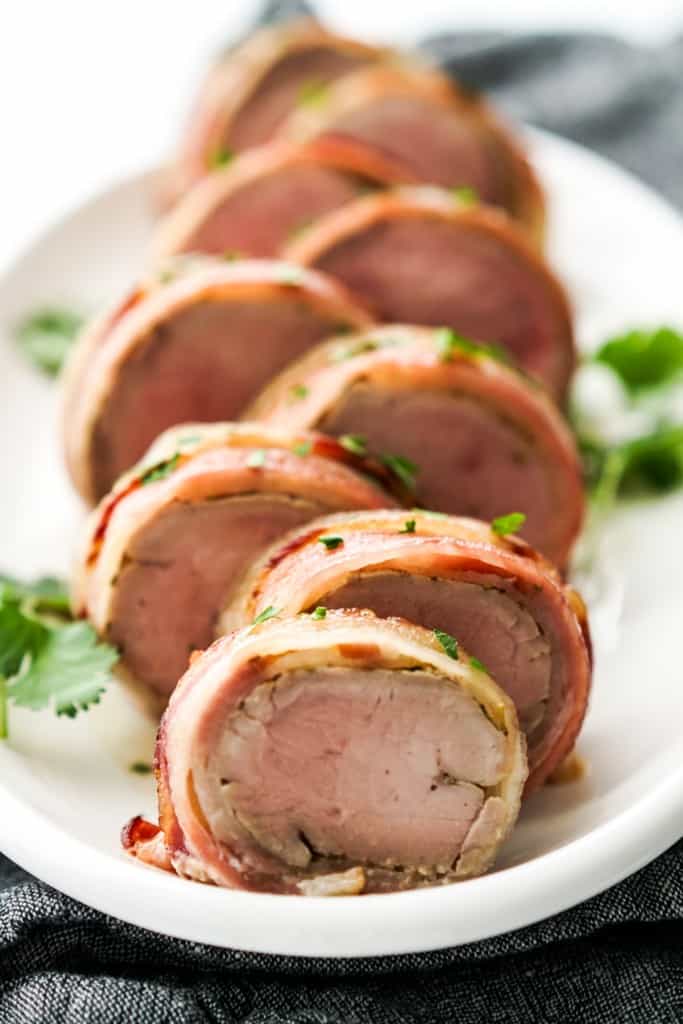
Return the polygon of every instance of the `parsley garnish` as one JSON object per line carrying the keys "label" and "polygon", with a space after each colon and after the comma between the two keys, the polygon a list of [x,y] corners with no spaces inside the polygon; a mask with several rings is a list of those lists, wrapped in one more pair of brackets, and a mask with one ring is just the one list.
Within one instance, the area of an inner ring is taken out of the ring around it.
{"label": "parsley garnish", "polygon": [[293,445],[292,450],[295,454],[301,457],[304,457],[311,453],[312,447],[312,442],[309,440],[306,441],[298,442]]}
{"label": "parsley garnish", "polygon": [[380,455],[380,461],[391,470],[394,474],[409,490],[414,491],[416,487],[416,482],[415,477],[419,471],[419,467],[409,459],[400,455],[388,454]]}
{"label": "parsley garnish", "polygon": [[289,388],[290,399],[293,401],[301,400],[307,397],[309,393],[309,389],[306,385],[300,384],[296,384]]}
{"label": "parsley garnish", "polygon": [[280,612],[280,610],[271,605],[264,609],[261,613],[254,618],[252,625],[258,625],[267,621],[272,618],[277,616]]}
{"label": "parsley garnish", "polygon": [[297,101],[297,105],[313,106],[317,106],[323,103],[328,99],[329,93],[329,86],[326,82],[316,79],[312,79],[302,84],[298,92]]}
{"label": "parsley garnish", "polygon": [[463,204],[468,206],[476,204],[479,200],[478,192],[473,188],[469,186],[458,186],[451,189],[451,194]]}
{"label": "parsley garnish", "polygon": [[455,354],[459,352],[468,355],[486,356],[509,365],[510,361],[508,354],[504,349],[497,345],[479,343],[466,338],[449,328],[440,328],[435,333],[435,344],[441,361],[446,362],[452,361]]}
{"label": "parsley garnish", "polygon": [[311,617],[315,620],[320,620],[325,619],[327,612],[326,606],[317,606],[313,612],[311,613]]}
{"label": "parsley garnish", "polygon": [[246,461],[247,468],[261,468],[265,465],[266,455],[265,449],[256,449],[250,453]]}
{"label": "parsley garnish", "polygon": [[479,659],[475,657],[470,657],[470,666],[480,671],[489,673],[484,665]]}
{"label": "parsley garnish", "polygon": [[523,513],[515,512],[494,519],[491,523],[491,530],[497,535],[503,537],[517,532],[524,524],[527,516]]}
{"label": "parsley garnish", "polygon": [[99,642],[93,628],[85,622],[70,620],[64,588],[51,578],[25,585],[7,577],[0,588],[0,737],[7,737],[7,701],[36,710],[52,705],[58,715],[75,716],[79,709],[85,710],[98,701],[110,677],[110,670],[119,657],[116,650],[110,646]]}
{"label": "parsley garnish", "polygon": [[181,453],[177,452],[170,458],[161,462],[147,470],[140,478],[140,484],[143,486],[165,479],[172,473],[179,463]]}
{"label": "parsley garnish", "polygon": [[366,338],[358,341],[353,344],[349,345],[340,346],[333,351],[330,356],[330,362],[336,363],[344,361],[359,355],[375,351],[381,347],[379,342],[371,338]]}
{"label": "parsley garnish", "polygon": [[404,534],[410,534],[415,533],[416,527],[416,519],[410,519],[405,521],[405,522],[399,533]]}
{"label": "parsley garnish", "polygon": [[226,147],[220,147],[209,156],[208,163],[209,169],[218,169],[227,166],[234,158],[234,152],[230,149]]}
{"label": "parsley garnish", "polygon": [[325,546],[327,550],[333,550],[344,544],[343,538],[339,536],[327,536],[325,537],[319,537],[318,542]]}
{"label": "parsley garnish", "polygon": [[24,319],[16,329],[16,337],[20,346],[31,361],[47,375],[54,376],[58,374],[73,343],[84,322],[82,317],[74,312],[58,308],[46,308]]}
{"label": "parsley garnish", "polygon": [[361,457],[367,453],[367,440],[363,435],[353,434],[345,434],[338,438],[340,445],[346,450]]}
{"label": "parsley garnish", "polygon": [[447,633],[438,629],[434,629],[433,634],[449,657],[455,660],[458,660],[458,642],[454,637]]}
{"label": "parsley garnish", "polygon": [[609,366],[619,377],[627,389],[633,394],[669,383],[683,371],[683,335],[668,327],[662,327],[653,331],[635,330],[609,340],[599,348],[594,357],[595,361]]}

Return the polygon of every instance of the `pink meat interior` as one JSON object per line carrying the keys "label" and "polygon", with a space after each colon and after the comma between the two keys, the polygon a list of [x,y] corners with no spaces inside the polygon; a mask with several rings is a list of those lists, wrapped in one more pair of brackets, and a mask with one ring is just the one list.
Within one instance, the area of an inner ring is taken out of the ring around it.
{"label": "pink meat interior", "polygon": [[485,788],[499,782],[504,769],[504,740],[478,704],[448,680],[426,671],[323,667],[290,671],[273,683],[260,684],[229,719],[203,773],[194,777],[198,796],[215,835],[233,847],[239,833],[246,848],[251,842],[293,869],[314,869],[316,860],[337,859],[343,864],[355,863],[446,872],[452,867],[484,803]]}
{"label": "pink meat interior", "polygon": [[483,200],[504,204],[506,199],[505,182],[499,165],[471,119],[426,101],[417,96],[389,96],[377,98],[339,118],[333,124],[334,134],[342,134],[371,143],[408,166],[421,181],[449,187],[473,187]]}
{"label": "pink meat interior", "polygon": [[152,523],[144,527],[128,547],[124,564],[117,581],[108,635],[111,642],[120,648],[123,662],[133,676],[163,694],[169,694],[187,667],[190,652],[207,647],[213,641],[215,621],[245,571],[263,549],[280,535],[322,513],[326,509],[310,501],[269,494],[221,498],[201,503],[174,503],[164,508]]}
{"label": "pink meat interior", "polygon": [[153,441],[164,429],[182,422],[209,422],[237,419],[247,403],[275,373],[334,329],[332,322],[295,297],[266,301],[205,301],[194,304],[157,326],[117,371],[93,433],[93,459],[95,486],[98,497],[107,492],[120,474],[138,460]]}
{"label": "pink meat interior", "polygon": [[564,374],[567,348],[564,324],[560,323],[553,294],[537,270],[496,237],[466,227],[429,218],[408,217],[387,221],[369,228],[328,249],[314,262],[317,267],[340,279],[366,302],[386,322],[452,327],[472,340],[497,344],[507,349],[515,362],[557,391]]}
{"label": "pink meat interior", "polygon": [[417,464],[415,503],[433,510],[490,520],[513,511],[525,512],[528,518],[521,532],[531,543],[552,554],[555,525],[556,500],[548,467],[536,447],[509,421],[501,417],[495,409],[467,396],[437,391],[396,391],[358,382],[347,392],[319,425],[320,429],[335,436],[351,433],[366,436],[371,451],[405,456]]}
{"label": "pink meat interior", "polygon": [[358,179],[335,169],[313,164],[301,164],[283,168],[243,186],[226,197],[197,228],[184,244],[184,250],[220,254],[230,251],[260,257],[270,257],[278,254],[285,243],[322,214],[333,210],[356,197],[358,190]]}
{"label": "pink meat interior", "polygon": [[[561,691],[565,682],[560,665],[554,667],[550,640],[553,636],[552,625],[542,607],[537,607],[532,594],[524,600],[508,579],[489,574],[481,576],[464,573],[460,579],[442,579],[404,573],[379,571],[354,577],[344,585],[320,598],[321,603],[334,608],[369,608],[382,617],[400,616],[425,627],[442,630],[457,638],[470,654],[480,659],[492,676],[515,702],[523,729],[528,732],[531,749],[547,728],[545,717],[553,690]],[[555,712],[556,704],[553,698],[551,712]]]}
{"label": "pink meat interior", "polygon": [[313,96],[316,89],[342,75],[358,68],[367,62],[367,58],[344,53],[325,46],[318,46],[290,54],[276,64],[264,77],[250,98],[238,112],[231,126],[230,134],[226,142],[231,149],[239,151],[261,144],[273,137],[287,115],[307,96]]}

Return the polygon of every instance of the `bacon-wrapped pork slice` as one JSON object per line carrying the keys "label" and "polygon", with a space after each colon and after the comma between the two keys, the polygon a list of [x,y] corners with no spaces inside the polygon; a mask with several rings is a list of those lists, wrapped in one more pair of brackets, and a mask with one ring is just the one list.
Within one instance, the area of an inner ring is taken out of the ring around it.
{"label": "bacon-wrapped pork slice", "polygon": [[337,284],[321,275],[289,264],[264,261],[225,262],[214,258],[180,258],[143,287],[112,314],[97,323],[78,343],[65,379],[64,432],[67,465],[75,486],[86,500],[93,501],[105,495],[119,475],[135,463],[164,428],[188,421],[210,422],[236,418],[272,374],[336,329],[357,329],[371,322],[367,314]]}
{"label": "bacon-wrapped pork slice", "polygon": [[367,608],[384,617],[397,616],[456,637],[515,702],[520,723],[527,735],[530,776],[527,789],[538,787],[572,749],[587,707],[591,672],[590,644],[585,609],[577,592],[562,583],[555,569],[525,543],[513,536],[502,537],[481,522],[423,512],[392,510],[331,515],[314,521],[275,543],[248,575],[222,619],[223,631],[252,620],[269,606],[285,616],[326,608]]}
{"label": "bacon-wrapped pork slice", "polygon": [[393,500],[374,482],[348,465],[348,454],[332,439],[304,433],[290,433],[256,424],[188,424],[165,433],[137,467],[121,479],[92,514],[84,536],[75,578],[73,601],[75,614],[88,617],[99,634],[120,649],[123,673],[163,699],[167,697],[187,665],[189,653],[211,643],[218,616],[254,559],[280,535],[327,511],[393,506]]}
{"label": "bacon-wrapped pork slice", "polygon": [[448,77],[413,61],[405,61],[369,66],[338,79],[321,92],[317,103],[299,106],[283,125],[282,134],[299,141],[319,137],[333,139],[355,139],[369,143],[410,168],[419,181],[449,188],[470,188],[485,202],[502,207],[525,227],[537,244],[542,241],[544,218],[544,200],[541,186],[520,145],[487,104],[481,98],[465,93]]}
{"label": "bacon-wrapped pork slice", "polygon": [[555,406],[539,387],[485,351],[460,340],[450,331],[392,325],[322,343],[273,381],[251,407],[249,416],[280,426],[320,430],[341,439],[352,450],[370,451],[393,467],[414,489],[413,503],[437,511],[491,520],[514,510],[527,515],[521,534],[552,560],[564,566],[583,516],[583,490],[580,464],[572,435]]}
{"label": "bacon-wrapped pork slice", "polygon": [[168,864],[182,876],[227,887],[320,896],[389,891],[466,879],[487,870],[516,818],[526,771],[524,748],[513,705],[498,686],[463,653],[456,660],[449,642],[400,619],[382,620],[367,612],[330,612],[322,619],[307,615],[257,624],[221,639],[194,662],[174,692],[159,731],[156,760],[160,832],[136,819],[123,831],[124,846],[157,866]]}
{"label": "bacon-wrapped pork slice", "polygon": [[155,244],[155,256],[164,258],[180,252],[201,252],[219,254],[230,252],[259,257],[275,257],[289,240],[323,214],[336,209],[372,188],[418,181],[410,170],[375,147],[351,138],[322,137],[301,145],[279,141],[248,151],[223,168],[214,170],[187,192],[162,223]]}
{"label": "bacon-wrapped pork slice", "polygon": [[387,51],[328,31],[312,19],[300,19],[266,27],[254,33],[241,44],[229,50],[211,70],[202,87],[185,131],[173,180],[169,184],[169,200],[178,195],[213,168],[229,161],[234,154],[268,141],[274,136],[289,113],[299,105],[315,103],[321,89],[334,79],[373,61],[384,59]]}
{"label": "bacon-wrapped pork slice", "polygon": [[381,321],[435,326],[446,325],[475,340],[501,346],[523,370],[543,381],[555,398],[563,399],[576,360],[569,304],[561,285],[530,244],[524,232],[503,212],[467,202],[439,188],[409,187],[362,197],[320,218],[285,249],[288,259],[325,271],[348,286]]}

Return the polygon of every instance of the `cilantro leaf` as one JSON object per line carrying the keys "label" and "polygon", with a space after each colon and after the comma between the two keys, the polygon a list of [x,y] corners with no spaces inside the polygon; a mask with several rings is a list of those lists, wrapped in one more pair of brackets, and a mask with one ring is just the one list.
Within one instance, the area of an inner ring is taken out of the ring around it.
{"label": "cilantro leaf", "polygon": [[517,512],[501,516],[495,519],[491,522],[491,528],[492,532],[502,537],[515,533],[523,526],[526,520],[526,514]]}
{"label": "cilantro leaf", "polygon": [[646,491],[665,492],[683,484],[683,426],[669,426],[618,445],[601,447],[597,442],[583,442],[581,447],[588,480],[596,504],[603,507],[609,504],[621,493],[633,494]]}
{"label": "cilantro leaf", "polygon": [[86,710],[99,700],[106,687],[112,667],[118,659],[118,653],[113,647],[99,642],[96,633],[88,623],[78,621],[61,627],[47,629],[48,636],[15,678],[9,682],[7,689],[8,697],[18,705],[37,710],[42,709],[53,703],[57,714],[74,717],[79,709]]}
{"label": "cilantro leaf", "polygon": [[652,331],[634,330],[609,340],[594,354],[595,361],[608,366],[618,375],[627,389],[634,394],[648,389],[660,387],[670,382],[683,371],[683,335],[669,327],[661,327]]}
{"label": "cilantro leaf", "polygon": [[258,615],[252,620],[252,625],[258,625],[267,621],[272,618],[277,616],[281,611],[270,604]]}
{"label": "cilantro leaf", "polygon": [[0,677],[12,677],[20,671],[25,658],[36,656],[48,641],[48,628],[37,619],[25,615],[17,598],[5,593],[0,608]]}
{"label": "cilantro leaf", "polygon": [[68,352],[84,322],[80,315],[68,310],[59,308],[46,308],[29,316],[20,323],[16,330],[17,341],[27,357],[40,369],[49,376],[56,376],[61,369]]}
{"label": "cilantro leaf", "polygon": [[453,636],[443,631],[434,628],[433,633],[440,644],[448,656],[455,660],[458,660],[458,642]]}
{"label": "cilantro leaf", "polygon": [[70,601],[67,586],[65,582],[54,577],[43,577],[29,583],[22,582],[13,577],[0,574],[0,588],[6,597],[12,597],[20,601],[27,601],[38,611],[48,611],[63,615],[70,615]]}

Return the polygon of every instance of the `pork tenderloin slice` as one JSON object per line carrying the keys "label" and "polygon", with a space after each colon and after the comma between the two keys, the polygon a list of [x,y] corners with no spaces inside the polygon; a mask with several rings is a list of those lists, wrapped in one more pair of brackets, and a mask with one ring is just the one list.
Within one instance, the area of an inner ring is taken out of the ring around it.
{"label": "pork tenderloin slice", "polygon": [[305,435],[286,439],[255,424],[221,431],[215,425],[185,436],[186,444],[173,447],[172,437],[164,437],[154,446],[152,458],[122,480],[118,490],[104,500],[92,517],[84,537],[75,579],[74,602],[76,614],[88,616],[97,632],[120,649],[122,671],[165,699],[186,667],[191,651],[207,646],[213,638],[217,617],[255,558],[280,535],[326,511],[351,507],[383,507],[394,503],[378,486],[346,465],[316,451],[317,438]]}
{"label": "pork tenderloin slice", "polygon": [[[385,512],[339,514],[318,519],[275,544],[252,569],[221,619],[221,629],[234,628],[251,619],[267,606],[275,606],[288,616],[323,608],[366,608],[385,618],[398,616],[454,636],[487,670],[515,703],[521,725],[527,736],[530,772],[529,791],[541,784],[573,747],[586,710],[590,686],[591,658],[586,612],[579,597],[534,550],[515,538],[500,538],[482,524],[453,517],[435,518],[426,512],[389,510]],[[330,551],[319,542],[322,536],[338,536],[342,542]]]}
{"label": "pork tenderloin slice", "polygon": [[463,203],[445,191],[431,188],[405,188],[364,197],[320,218],[300,239],[294,239],[285,250],[288,258],[326,272],[351,289],[381,321],[451,327],[471,340],[499,345],[519,367],[543,382],[556,399],[563,400],[576,359],[569,305],[562,286],[513,221],[497,211]]}
{"label": "pork tenderloin slice", "polygon": [[195,185],[178,203],[160,226],[154,245],[154,256],[157,261],[180,252],[233,253],[262,257],[275,257],[290,239],[308,227],[318,217],[343,205],[371,187],[416,181],[411,171],[376,148],[353,139],[320,139],[303,145],[294,145],[280,140],[246,152],[225,168],[214,171]]}
{"label": "pork tenderloin slice", "polygon": [[485,871],[516,818],[525,772],[524,751],[512,704],[485,673],[473,670],[466,661],[448,658],[430,633],[400,620],[378,620],[369,613],[330,612],[324,621],[305,616],[265,622],[219,640],[191,666],[174,694],[159,731],[157,754],[160,818],[170,862],[178,872],[231,887],[328,895],[391,890],[458,879]]}
{"label": "pork tenderloin slice", "polygon": [[[269,385],[252,406],[249,414],[272,424],[319,429],[336,437],[360,437],[367,450],[383,457],[401,455],[415,466],[413,503],[437,511],[491,520],[515,510],[526,514],[521,535],[551,559],[564,566],[582,521],[584,502],[581,468],[573,437],[557,409],[536,386],[482,351],[454,348],[444,353],[442,332],[394,325],[320,345]],[[287,398],[294,386],[305,389],[303,401],[292,403]]]}
{"label": "pork tenderloin slice", "polygon": [[387,51],[329,32],[311,19],[299,19],[283,25],[268,26],[251,35],[245,42],[229,51],[210,71],[195,102],[182,139],[175,174],[166,184],[166,201],[169,205],[191,184],[202,177],[222,159],[251,147],[261,145],[273,136],[292,109],[309,98],[313,99],[320,88],[337,77],[372,61],[384,59]]}
{"label": "pork tenderloin slice", "polygon": [[92,501],[106,493],[120,474],[136,462],[159,433],[168,427],[181,422],[226,420],[239,414],[262,385],[286,363],[343,324],[356,328],[369,322],[366,313],[330,281],[280,262],[254,261],[230,264],[208,258],[192,262],[165,284],[158,282],[94,344],[85,340],[89,347],[86,363],[68,382],[64,427],[67,463],[74,483],[85,498]]}

